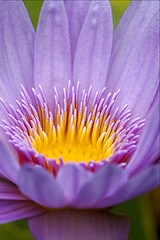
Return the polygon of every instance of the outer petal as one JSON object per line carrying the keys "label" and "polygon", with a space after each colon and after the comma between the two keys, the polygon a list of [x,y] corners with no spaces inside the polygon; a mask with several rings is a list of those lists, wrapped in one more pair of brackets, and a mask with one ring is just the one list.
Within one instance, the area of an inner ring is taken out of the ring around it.
{"label": "outer petal", "polygon": [[132,178],[110,198],[105,200],[99,205],[101,208],[106,207],[112,206],[129,200],[147,192],[152,190],[160,185],[159,173],[160,171],[160,165],[158,164],[155,165],[150,167],[146,169]]}
{"label": "outer petal", "polygon": [[81,31],[79,37],[75,54],[74,64],[73,71],[73,78],[74,82],[80,81],[80,85],[82,85],[82,88],[89,88],[92,84],[95,89],[101,91],[105,84],[110,56],[112,44],[112,40],[113,28],[111,7],[108,0],[102,1],[92,1],[89,10],[87,14]]}
{"label": "outer petal", "polygon": [[29,15],[24,5],[23,1],[0,1],[0,97],[7,101],[11,103],[13,99],[18,98],[21,89],[20,84],[22,84],[29,90],[33,84],[33,54],[34,38],[35,32],[29,17]]}
{"label": "outer petal", "polygon": [[160,124],[159,113],[159,103],[157,102],[150,113],[150,115],[147,120],[147,121],[143,134],[142,134],[140,143],[139,143],[136,151],[126,169],[129,174],[132,175],[143,169],[150,164],[151,164],[155,161],[156,161],[160,153],[159,144],[159,128]]}
{"label": "outer petal", "polygon": [[20,192],[17,187],[18,186],[16,186],[9,182],[5,182],[1,180],[3,179],[0,179],[0,199],[13,200],[27,200],[27,199],[24,195],[23,196]]}
{"label": "outer petal", "polygon": [[68,23],[64,3],[63,1],[44,1],[41,12],[36,33],[35,44],[35,83],[36,85],[40,84],[43,88],[46,94],[49,101],[50,106],[53,106],[54,96],[53,98],[54,90],[54,86],[55,86],[62,91],[62,89],[66,84],[71,77],[71,70],[70,47],[69,36]]}
{"label": "outer petal", "polygon": [[9,180],[15,183],[17,182],[17,174],[20,167],[15,156],[7,149],[7,145],[4,145],[4,143],[0,141],[0,174]]}
{"label": "outer petal", "polygon": [[[160,82],[158,87],[157,90],[157,91],[153,100],[151,104],[151,106],[149,110],[157,103],[155,102],[158,102],[160,98]],[[160,71],[159,73],[159,80],[160,78]]]}
{"label": "outer petal", "polygon": [[129,219],[125,216],[115,215],[105,212],[100,211],[74,210],[64,210],[60,211],[56,211],[48,213],[35,217],[29,219],[28,221],[29,227],[33,236],[35,240],[46,240],[50,239],[59,240],[102,240],[127,240],[128,235],[129,231]]}
{"label": "outer petal", "polygon": [[37,167],[29,166],[25,166],[23,167],[22,167],[19,173],[19,178],[18,185],[20,189],[21,192],[37,203],[46,207],[55,208],[60,208],[65,206],[66,204],[63,193],[55,178],[43,168],[38,166]]}
{"label": "outer petal", "polygon": [[82,187],[77,195],[76,199],[73,202],[71,206],[77,208],[92,208],[98,204],[103,198],[111,195],[118,189],[127,181],[127,177],[124,170],[117,167],[113,165],[108,165],[106,166],[105,166],[94,174],[93,177],[88,180],[86,184],[82,186]]}
{"label": "outer petal", "polygon": [[0,224],[9,222],[21,219],[35,216],[42,213],[46,212],[46,210],[40,207],[39,207],[35,204],[30,201],[22,201],[0,200]]}
{"label": "outer petal", "polygon": [[157,90],[159,81],[159,55],[158,51],[159,47],[159,12],[158,14],[159,5],[158,1],[132,1],[132,2],[123,16],[118,26],[115,31],[114,35],[113,48],[110,65],[106,87],[113,91],[117,90],[121,87],[121,92],[119,96],[118,104],[123,106],[127,103],[132,110],[133,110],[134,114],[143,117],[147,113],[153,100]]}
{"label": "outer petal", "polygon": [[74,57],[76,49],[79,36],[82,27],[91,2],[92,1],[81,1],[65,0],[66,13],[67,13],[69,28],[70,41],[71,49],[71,60],[73,66]]}
{"label": "outer petal", "polygon": [[92,174],[87,171],[86,171],[76,164],[68,164],[66,165],[65,165],[61,168],[60,169],[58,173],[57,180],[63,191],[68,202],[67,206],[68,205],[74,200],[81,187],[85,184],[92,175]]}

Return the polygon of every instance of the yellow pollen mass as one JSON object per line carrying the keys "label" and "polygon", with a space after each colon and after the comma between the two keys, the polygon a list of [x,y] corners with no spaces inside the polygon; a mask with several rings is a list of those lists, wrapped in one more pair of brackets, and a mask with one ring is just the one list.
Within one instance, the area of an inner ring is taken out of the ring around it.
{"label": "yellow pollen mass", "polygon": [[113,163],[125,167],[136,148],[139,138],[138,133],[144,125],[144,120],[137,118],[131,121],[131,110],[126,111],[127,105],[120,109],[114,106],[119,92],[105,94],[105,88],[99,93],[92,92],[92,87],[87,91],[83,90],[80,94],[78,82],[76,88],[72,87],[69,81],[67,90],[63,88],[63,99],[59,98],[56,88],[55,87],[54,103],[51,110],[45,95],[40,85],[39,92],[32,88],[35,101],[33,104],[28,93],[22,85],[21,102],[16,101],[18,107],[16,110],[12,105],[8,106],[0,99],[7,112],[7,121],[3,120],[4,126],[2,126],[9,138],[9,141],[17,151],[20,164],[29,163],[40,165],[44,167],[56,175],[59,167],[71,161],[78,163],[89,170],[94,171],[104,164]]}
{"label": "yellow pollen mass", "polygon": [[43,154],[47,158],[56,159],[58,163],[60,157],[62,158],[64,163],[66,163],[69,161],[79,162],[83,161],[87,163],[92,160],[99,162],[103,159],[107,158],[113,154],[113,144],[116,140],[116,134],[113,138],[114,131],[110,127],[112,123],[106,124],[107,114],[100,118],[96,117],[98,115],[93,115],[92,109],[90,109],[89,117],[87,117],[86,113],[86,108],[83,108],[80,112],[75,105],[69,108],[58,113],[57,108],[55,111],[55,121],[53,121],[52,115],[48,113],[46,118],[45,112],[49,110],[38,107],[39,117],[41,128],[37,128],[36,125],[37,130],[31,132],[29,142],[30,140],[35,150],[39,153]]}

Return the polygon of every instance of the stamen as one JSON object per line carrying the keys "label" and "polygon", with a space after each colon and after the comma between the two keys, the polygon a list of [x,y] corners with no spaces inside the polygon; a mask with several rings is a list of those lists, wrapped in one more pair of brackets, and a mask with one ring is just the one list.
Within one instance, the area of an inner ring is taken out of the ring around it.
{"label": "stamen", "polygon": [[7,121],[3,120],[3,126],[2,127],[9,139],[9,141],[17,151],[19,158],[19,164],[23,165],[24,163],[36,164],[45,168],[53,174],[56,175],[60,167],[70,161],[75,162],[84,168],[90,171],[95,171],[105,164],[115,164],[121,167],[126,167],[132,155],[136,149],[143,126],[145,121],[137,118],[131,121],[131,111],[127,110],[128,104],[121,109],[114,106],[120,90],[113,94],[111,93],[106,94],[106,87],[99,93],[97,92],[94,94],[92,85],[89,89],[81,92],[79,87],[80,83],[78,82],[76,87],[71,86],[71,81],[69,81],[67,89],[63,88],[63,103],[61,100],[55,87],[54,88],[54,111],[50,110],[47,99],[40,84],[38,93],[33,87],[32,90],[36,104],[33,104],[28,93],[22,85],[21,101],[16,101],[17,109],[11,105],[7,106],[1,98],[0,101],[5,109],[7,116]]}

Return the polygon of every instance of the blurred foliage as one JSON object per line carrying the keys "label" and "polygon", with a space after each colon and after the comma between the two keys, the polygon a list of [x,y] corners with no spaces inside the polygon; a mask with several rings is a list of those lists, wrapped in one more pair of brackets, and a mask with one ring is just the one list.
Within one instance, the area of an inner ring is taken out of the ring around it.
{"label": "blurred foliage", "polygon": [[159,233],[158,235],[160,224],[160,200],[160,188],[158,188],[153,191],[149,193],[143,195],[137,198],[121,204],[117,206],[111,210],[113,213],[124,213],[129,215],[131,225],[129,239],[127,240],[156,240],[160,239]]}
{"label": "blurred foliage", "polygon": [[[112,212],[117,213],[121,212],[129,215],[131,220],[131,227],[129,240],[158,240],[156,226],[158,230],[159,224],[159,199],[158,190],[155,190],[154,192],[144,195],[138,198],[119,205],[112,209]],[[26,219],[6,224],[0,225],[0,239],[7,240],[33,240],[33,239],[28,229]],[[127,6],[129,5],[130,1],[124,0],[123,1],[119,0],[111,0],[112,9],[113,11],[113,16],[114,26],[115,28],[119,20]],[[36,29],[39,14],[41,6],[44,1],[34,1],[28,0],[24,1],[24,2],[28,10],[33,24]]]}
{"label": "blurred foliage", "polygon": [[33,239],[30,232],[29,231],[27,225],[27,221],[25,220],[19,220],[21,221],[17,221],[1,225],[0,226],[0,239],[7,240],[33,240]]}
{"label": "blurred foliage", "polygon": [[131,1],[132,0],[110,0],[112,8],[113,18],[114,28],[116,27],[119,21],[119,20],[123,14],[125,10],[128,6]]}
{"label": "blurred foliage", "polygon": [[31,20],[35,29],[36,29],[37,24],[39,16],[39,14],[43,1],[41,0],[33,0],[35,1],[29,0],[24,0],[24,2],[30,15]]}
{"label": "blurred foliage", "polygon": [[[115,28],[120,18],[125,10],[128,6],[131,1],[132,0],[110,0],[112,8],[113,14],[113,18],[114,26]],[[29,12],[31,20],[32,20],[33,25],[35,28],[36,29],[37,24],[40,10],[43,2],[42,0],[36,0],[32,1],[28,0],[24,0],[24,2]]]}

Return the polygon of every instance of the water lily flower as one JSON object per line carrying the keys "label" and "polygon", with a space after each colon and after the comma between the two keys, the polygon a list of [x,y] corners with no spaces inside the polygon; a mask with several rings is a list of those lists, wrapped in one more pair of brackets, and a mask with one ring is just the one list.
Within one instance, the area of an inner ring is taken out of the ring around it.
{"label": "water lily flower", "polygon": [[[159,148],[158,144],[159,132],[158,104],[159,66],[158,52],[159,46],[159,6],[158,1],[132,1],[113,33],[112,13],[109,1],[64,1],[44,1],[40,14],[38,25],[35,33],[27,12],[22,1],[0,1],[0,94],[1,100],[0,115],[1,119],[0,164],[0,224],[23,218],[29,218],[29,227],[35,239],[51,239],[52,234],[57,239],[61,239],[56,231],[63,221],[56,217],[55,209],[96,209],[110,207],[138,196],[159,186],[158,175],[159,166],[157,160],[159,156]],[[64,215],[60,217],[67,223],[67,216],[82,212],[80,210],[72,210]],[[76,239],[68,235],[71,222],[64,230],[64,236],[69,239]]]}

